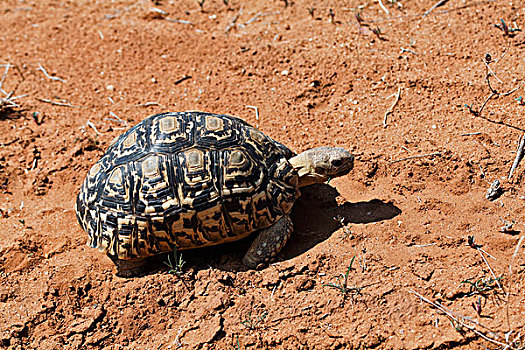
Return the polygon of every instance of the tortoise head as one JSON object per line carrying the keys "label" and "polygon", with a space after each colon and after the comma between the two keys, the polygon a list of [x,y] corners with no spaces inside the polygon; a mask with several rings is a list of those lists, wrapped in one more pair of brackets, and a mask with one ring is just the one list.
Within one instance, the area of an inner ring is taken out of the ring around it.
{"label": "tortoise head", "polygon": [[343,148],[339,147],[317,147],[301,153],[289,160],[292,165],[299,175],[299,187],[301,187],[316,183],[323,183],[330,179],[348,174],[353,167],[354,161],[354,156]]}

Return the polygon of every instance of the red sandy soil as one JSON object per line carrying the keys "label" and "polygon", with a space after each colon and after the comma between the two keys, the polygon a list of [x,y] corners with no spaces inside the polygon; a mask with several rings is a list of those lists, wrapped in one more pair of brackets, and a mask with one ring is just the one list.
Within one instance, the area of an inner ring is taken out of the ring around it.
{"label": "red sandy soil", "polygon": [[[369,349],[525,348],[525,250],[522,239],[525,228],[525,163],[518,166],[511,179],[507,180],[525,124],[525,106],[516,100],[524,93],[525,32],[502,30],[502,18],[509,28],[525,28],[525,7],[521,1],[452,0],[424,15],[437,1],[381,0],[388,13],[376,1],[206,0],[201,11],[197,1],[41,1],[5,0],[0,3],[0,64],[12,64],[1,89],[26,96],[16,100],[20,106],[0,113],[0,347],[15,349]],[[87,237],[75,219],[74,200],[87,171],[122,130],[156,112],[196,110],[237,115],[298,152],[319,145],[343,146],[356,155],[356,168],[347,176],[306,191],[294,207],[295,234],[273,264],[259,271],[246,270],[240,263],[249,241],[183,253],[183,274],[170,273],[161,256],[147,276],[127,279],[114,276],[115,268],[105,255],[85,245]],[[492,181],[499,179],[504,192],[492,202],[484,196]],[[491,57],[490,85],[497,93],[478,115],[479,109],[491,93],[487,80],[487,52]],[[446,309],[456,322],[428,302]],[[52,105],[46,99],[81,107]],[[511,230],[501,230],[508,222],[515,222]],[[250,107],[258,107],[259,119]]]}

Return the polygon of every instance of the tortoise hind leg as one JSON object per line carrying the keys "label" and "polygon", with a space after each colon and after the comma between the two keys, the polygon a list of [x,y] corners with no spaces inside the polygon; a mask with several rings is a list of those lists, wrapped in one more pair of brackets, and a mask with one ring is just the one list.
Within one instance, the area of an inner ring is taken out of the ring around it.
{"label": "tortoise hind leg", "polygon": [[138,276],[142,274],[146,271],[145,267],[146,265],[147,259],[141,258],[143,259],[124,260],[109,256],[116,266],[117,270],[117,276],[122,277],[131,277]]}
{"label": "tortoise hind leg", "polygon": [[287,214],[271,226],[261,231],[255,239],[243,259],[243,263],[248,267],[253,269],[269,262],[271,258],[275,257],[278,253],[285,245],[293,230],[293,225],[290,217]]}

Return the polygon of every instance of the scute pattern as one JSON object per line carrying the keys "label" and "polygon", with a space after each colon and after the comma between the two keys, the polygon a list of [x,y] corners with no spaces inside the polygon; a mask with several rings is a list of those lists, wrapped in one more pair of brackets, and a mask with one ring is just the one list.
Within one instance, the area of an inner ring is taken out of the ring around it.
{"label": "scute pattern", "polygon": [[256,230],[268,227],[289,212],[298,195],[296,173],[287,160],[291,152],[238,118],[199,112],[156,114],[144,120],[120,136],[108,149],[104,155],[90,170],[82,186],[76,202],[77,219],[89,236],[88,244],[118,259],[135,259],[170,251],[218,244],[239,239]]}

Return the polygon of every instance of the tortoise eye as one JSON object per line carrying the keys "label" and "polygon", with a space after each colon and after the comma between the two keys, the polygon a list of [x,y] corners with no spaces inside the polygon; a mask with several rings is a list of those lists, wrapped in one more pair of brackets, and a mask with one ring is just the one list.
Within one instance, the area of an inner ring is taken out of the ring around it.
{"label": "tortoise eye", "polygon": [[343,161],[339,159],[336,159],[332,161],[332,165],[336,167],[339,167],[343,165]]}

